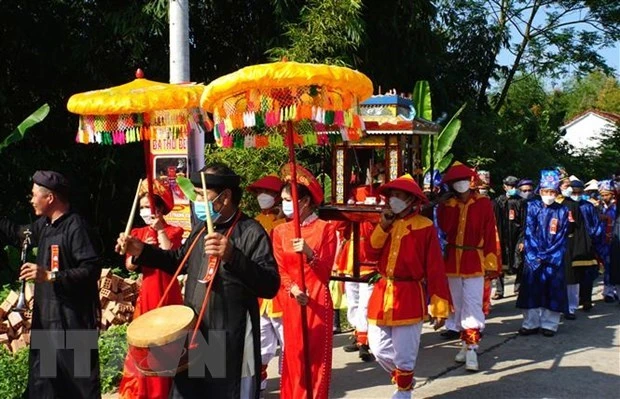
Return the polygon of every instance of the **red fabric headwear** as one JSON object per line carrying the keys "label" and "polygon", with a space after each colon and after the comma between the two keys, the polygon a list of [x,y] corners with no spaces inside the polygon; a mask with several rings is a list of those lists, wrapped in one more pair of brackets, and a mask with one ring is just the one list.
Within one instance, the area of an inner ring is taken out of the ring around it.
{"label": "red fabric headwear", "polygon": [[471,168],[457,161],[448,169],[442,180],[443,183],[449,183],[461,180],[471,180],[472,177],[477,177],[476,172]]}
{"label": "red fabric headwear", "polygon": [[[168,186],[158,180],[153,180],[153,195],[159,197],[162,201],[164,205],[163,214],[166,215],[173,209],[174,205],[174,201],[172,192]],[[140,187],[139,194],[140,198],[148,193],[148,183],[147,179],[144,179]]]}
{"label": "red fabric headwear", "polygon": [[[308,170],[297,164],[296,168],[297,178],[297,183],[307,187],[311,194],[311,196],[315,206],[320,205],[323,201],[324,196],[323,191],[321,186],[317,180]],[[280,174],[283,181],[287,183],[291,181],[291,170],[292,164],[287,162],[281,169]]]}
{"label": "red fabric headwear", "polygon": [[398,190],[406,192],[411,194],[417,198],[423,203],[427,203],[428,200],[419,186],[410,174],[406,174],[401,176],[396,179],[389,182],[381,186],[380,186],[378,190],[380,194],[385,196],[385,193],[390,190]]}
{"label": "red fabric headwear", "polygon": [[274,175],[270,175],[263,177],[248,186],[246,189],[250,192],[254,193],[260,189],[267,190],[275,192],[280,193],[283,184],[282,180],[278,177]]}

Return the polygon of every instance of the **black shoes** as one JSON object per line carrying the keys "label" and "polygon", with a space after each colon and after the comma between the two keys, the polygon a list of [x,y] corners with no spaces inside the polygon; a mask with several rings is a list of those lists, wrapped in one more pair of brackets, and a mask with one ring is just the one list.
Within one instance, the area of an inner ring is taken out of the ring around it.
{"label": "black shoes", "polygon": [[585,312],[589,312],[592,308],[593,306],[591,302],[588,302],[583,304],[582,309]]}
{"label": "black shoes", "polygon": [[555,331],[547,329],[542,329],[542,335],[546,337],[553,337],[555,335]]}
{"label": "black shoes", "polygon": [[354,342],[350,344],[344,346],[343,349],[346,352],[354,352],[359,350],[359,347],[356,342]]}
{"label": "black shoes", "polygon": [[521,335],[525,336],[538,334],[539,330],[539,328],[538,328],[529,329],[522,327],[518,330],[518,334]]}
{"label": "black shoes", "polygon": [[604,298],[604,302],[607,303],[612,303],[616,301],[615,297],[611,295],[606,295]]}
{"label": "black shoes", "polygon": [[452,340],[460,338],[460,332],[452,330],[446,330],[441,333],[440,332],[440,336],[447,340]]}
{"label": "black shoes", "polygon": [[576,320],[576,315],[573,313],[568,313],[564,315],[564,318],[567,320]]}
{"label": "black shoes", "polygon": [[370,362],[375,360],[375,356],[370,353],[368,345],[360,345],[359,348],[359,356],[362,361],[366,362]]}

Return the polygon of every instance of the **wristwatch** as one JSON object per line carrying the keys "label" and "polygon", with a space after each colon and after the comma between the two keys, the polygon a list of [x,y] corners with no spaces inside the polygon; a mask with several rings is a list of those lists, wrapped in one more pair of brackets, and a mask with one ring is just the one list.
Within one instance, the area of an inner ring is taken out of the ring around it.
{"label": "wristwatch", "polygon": [[51,271],[50,273],[50,277],[49,282],[53,282],[56,281],[59,272],[57,271]]}

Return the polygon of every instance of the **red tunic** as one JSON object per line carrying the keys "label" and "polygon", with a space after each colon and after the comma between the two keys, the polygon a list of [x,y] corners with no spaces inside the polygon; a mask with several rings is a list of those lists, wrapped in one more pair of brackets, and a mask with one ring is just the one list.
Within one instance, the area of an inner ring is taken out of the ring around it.
{"label": "red tunic", "polygon": [[[370,260],[367,254],[367,243],[375,227],[372,223],[366,221],[359,223],[359,238],[360,240],[358,258],[360,262],[360,276],[363,277],[376,272],[378,268],[373,264],[369,264]],[[348,234],[346,241],[343,244],[342,249],[338,255],[336,261],[336,270],[341,274],[349,276],[353,276],[354,269],[353,249],[353,236],[350,224],[344,233]]]}
{"label": "red tunic", "polygon": [[[328,398],[331,372],[333,328],[333,315],[332,302],[328,286],[336,249],[336,235],[333,224],[317,219],[301,227],[301,234],[305,241],[316,252],[312,264],[304,263],[305,282],[308,294],[307,317],[311,374],[313,398]],[[285,348],[281,381],[281,398],[306,398],[306,392],[304,388],[304,366],[301,327],[301,307],[292,296],[286,295],[283,299],[283,319]],[[293,222],[288,222],[274,228],[273,240],[274,254],[279,267],[283,290],[289,292],[293,284],[300,285],[300,271],[298,254],[292,251],[292,241],[295,237]]]}
{"label": "red tunic", "polygon": [[[125,361],[123,375],[119,388],[119,399],[168,399],[173,380],[168,377],[146,377],[138,371],[133,360],[128,355]],[[143,278],[133,317],[136,318],[140,315],[156,308],[165,290],[172,279],[172,275],[158,269],[147,267],[142,267]],[[177,226],[165,225],[164,230],[172,245],[171,249],[176,249],[180,247],[182,242],[183,229]],[[148,226],[131,230],[131,235],[144,242],[149,237],[154,238],[157,246],[157,233]],[[183,304],[183,300],[179,285],[174,283],[163,305]]]}
{"label": "red tunic", "polygon": [[445,269],[448,277],[470,277],[483,276],[487,271],[496,274],[501,271],[501,255],[497,243],[498,237],[494,212],[490,198],[473,193],[465,203],[455,197],[439,205],[437,213],[438,226],[446,235],[447,240]]}
{"label": "red tunic", "polygon": [[449,290],[437,232],[431,220],[420,215],[412,215],[403,219],[396,219],[387,233],[379,224],[374,230],[370,239],[369,254],[379,259],[379,271],[383,277],[375,284],[368,306],[368,318],[370,323],[387,326],[398,326],[414,324],[424,320],[428,314],[426,298],[430,298],[430,312],[433,317],[447,318],[449,310]]}

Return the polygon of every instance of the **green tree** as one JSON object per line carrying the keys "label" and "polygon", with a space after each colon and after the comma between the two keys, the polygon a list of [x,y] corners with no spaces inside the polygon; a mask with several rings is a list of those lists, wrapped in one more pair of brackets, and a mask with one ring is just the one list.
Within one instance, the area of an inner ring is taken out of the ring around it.
{"label": "green tree", "polygon": [[278,60],[286,58],[292,61],[314,63],[321,63],[341,65],[356,65],[355,52],[361,42],[364,29],[361,14],[362,0],[310,0],[300,9],[298,21],[290,21],[285,23],[285,35],[286,47],[276,47],[267,51],[273,60]]}

